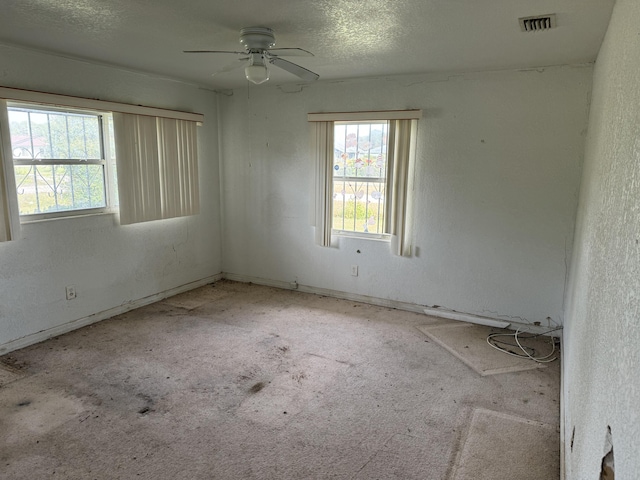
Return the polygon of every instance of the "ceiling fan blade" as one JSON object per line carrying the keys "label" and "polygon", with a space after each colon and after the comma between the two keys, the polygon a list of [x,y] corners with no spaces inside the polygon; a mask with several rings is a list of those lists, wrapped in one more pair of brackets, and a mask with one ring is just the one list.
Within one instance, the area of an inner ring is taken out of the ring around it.
{"label": "ceiling fan blade", "polygon": [[304,56],[308,57],[311,56],[315,56],[311,52],[298,48],[275,48],[273,49],[268,49],[267,52],[268,53],[275,56]]}
{"label": "ceiling fan blade", "polygon": [[246,58],[241,58],[236,62],[231,63],[219,70],[212,74],[212,76],[216,76],[220,74],[226,73],[245,66],[245,61],[248,60],[248,57],[244,57]]}
{"label": "ceiling fan blade", "polygon": [[248,54],[246,52],[228,51],[205,50],[204,50],[186,50],[188,51],[183,51],[183,53],[216,53],[233,54],[244,55]]}
{"label": "ceiling fan blade", "polygon": [[274,57],[269,60],[272,64],[284,70],[297,76],[303,80],[308,81],[314,81],[318,79],[319,75],[313,72],[298,65],[278,57]]}

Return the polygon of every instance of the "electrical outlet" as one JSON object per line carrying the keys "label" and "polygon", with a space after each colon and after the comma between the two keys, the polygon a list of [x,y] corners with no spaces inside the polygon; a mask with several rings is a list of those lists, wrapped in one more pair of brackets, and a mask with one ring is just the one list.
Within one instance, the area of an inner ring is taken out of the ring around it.
{"label": "electrical outlet", "polygon": [[358,275],[358,265],[351,265],[351,275],[357,277]]}
{"label": "electrical outlet", "polygon": [[71,285],[73,286],[67,286],[66,289],[66,299],[68,300],[72,300],[76,298],[76,290],[75,286]]}

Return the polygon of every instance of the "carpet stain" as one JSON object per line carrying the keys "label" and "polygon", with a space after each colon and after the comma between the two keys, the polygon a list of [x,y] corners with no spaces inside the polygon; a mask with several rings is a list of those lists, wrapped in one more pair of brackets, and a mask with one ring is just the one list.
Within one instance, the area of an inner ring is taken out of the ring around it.
{"label": "carpet stain", "polygon": [[10,370],[22,370],[28,367],[27,363],[23,361],[19,361],[14,357],[10,355],[7,355],[2,357],[0,361],[0,367],[4,367]]}
{"label": "carpet stain", "polygon": [[155,404],[155,402],[151,396],[144,394],[139,393],[137,396],[138,397],[145,401],[146,405],[139,409],[138,413],[142,415],[145,415],[150,412],[153,411],[152,408]]}
{"label": "carpet stain", "polygon": [[307,375],[303,372],[299,372],[301,373],[293,374],[292,373],[291,378],[299,383],[301,383],[303,379],[307,379]]}
{"label": "carpet stain", "polygon": [[259,392],[266,386],[264,382],[259,382],[255,384],[249,389],[249,392],[254,394]]}
{"label": "carpet stain", "polygon": [[[39,439],[73,419],[78,418],[85,409],[83,402],[78,398],[65,392],[54,391],[53,389],[43,389],[39,380],[34,380],[30,377],[13,384],[14,388],[2,388],[2,395],[0,395],[0,444],[0,451],[4,455],[10,446],[16,446],[28,438]],[[0,478],[17,478],[19,477],[4,474],[0,467]],[[25,395],[26,389],[29,391],[29,396]],[[36,475],[31,478],[37,478],[42,476]]]}
{"label": "carpet stain", "polygon": [[18,362],[15,358],[8,356],[0,359],[0,388],[12,382],[25,377],[28,373],[27,368],[25,363]]}

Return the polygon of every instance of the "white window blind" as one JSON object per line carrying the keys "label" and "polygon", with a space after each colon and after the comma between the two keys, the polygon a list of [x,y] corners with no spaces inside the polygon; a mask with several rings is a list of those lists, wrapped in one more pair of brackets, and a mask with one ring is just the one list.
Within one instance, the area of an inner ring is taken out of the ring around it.
{"label": "white window blind", "polygon": [[332,203],[333,181],[332,161],[334,144],[334,123],[331,121],[324,121],[320,122],[316,122],[312,125],[313,131],[311,148],[314,156],[315,174],[315,193],[312,203],[316,205],[313,213],[316,243],[321,246],[327,247],[331,245],[332,215]]}
{"label": "white window blind", "polygon": [[400,256],[411,256],[412,220],[413,178],[415,151],[415,140],[417,132],[417,120],[413,119],[403,119],[390,121],[390,142],[393,147],[393,153],[391,157],[390,176],[388,182],[391,192],[391,219],[388,230],[391,235],[391,248],[393,253]]}
{"label": "white window blind", "polygon": [[9,208],[7,192],[7,188],[5,186],[5,177],[3,165],[4,162],[0,162],[0,242],[11,240],[11,230]]}
{"label": "white window blind", "polygon": [[392,253],[402,256],[411,256],[412,222],[412,204],[413,176],[415,152],[415,142],[417,131],[417,119],[422,115],[420,110],[401,111],[328,113],[313,113],[308,115],[308,119],[312,124],[312,156],[315,166],[313,221],[315,228],[316,243],[322,246],[331,246],[332,222],[333,218],[332,205],[333,189],[334,121],[358,121],[389,120],[389,152],[386,191],[390,193],[389,219],[385,226],[385,233],[390,235]]}
{"label": "white window blind", "polygon": [[0,209],[0,242],[13,240],[18,236],[19,230],[19,220],[17,200],[13,194],[16,190],[15,184],[10,137],[9,124],[6,100],[0,98]]}
{"label": "white window blind", "polygon": [[123,113],[113,113],[117,165],[118,189],[120,204],[120,224],[128,224],[191,215],[199,213],[198,169],[197,162],[196,122],[190,121]]}
{"label": "white window blind", "polygon": [[6,174],[4,166],[4,156],[0,151],[0,242],[8,241],[12,239],[11,230],[11,218],[9,208],[9,198],[7,194],[8,190],[6,183]]}

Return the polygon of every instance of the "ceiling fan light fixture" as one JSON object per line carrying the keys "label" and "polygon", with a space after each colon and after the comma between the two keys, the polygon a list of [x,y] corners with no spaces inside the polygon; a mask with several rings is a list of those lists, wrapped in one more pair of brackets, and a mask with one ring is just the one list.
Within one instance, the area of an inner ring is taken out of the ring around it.
{"label": "ceiling fan light fixture", "polygon": [[286,60],[280,57],[294,56],[313,57],[312,52],[299,48],[286,48],[272,49],[276,42],[273,30],[266,27],[246,27],[241,29],[240,36],[240,42],[244,47],[244,51],[208,50],[185,50],[186,53],[230,54],[239,55],[239,60],[247,62],[230,64],[212,75],[228,72],[237,68],[244,67],[246,79],[256,85],[262,84],[270,79],[269,66],[274,66],[296,76],[303,81],[310,82],[318,79],[319,75],[295,63]]}
{"label": "ceiling fan light fixture", "polygon": [[247,79],[251,82],[257,85],[265,82],[269,80],[269,73],[268,68],[264,65],[249,65],[245,67],[245,75]]}
{"label": "ceiling fan light fixture", "polygon": [[253,83],[257,85],[265,82],[269,80],[269,71],[265,62],[264,56],[260,54],[252,54],[248,64],[245,68],[245,75],[248,80]]}

